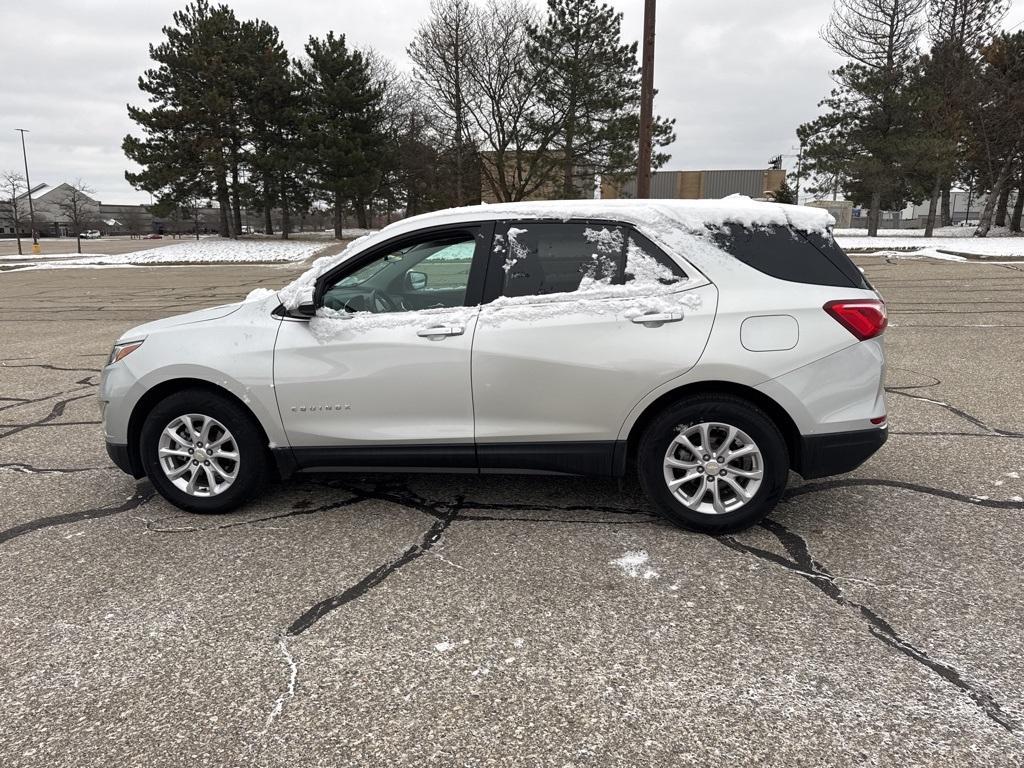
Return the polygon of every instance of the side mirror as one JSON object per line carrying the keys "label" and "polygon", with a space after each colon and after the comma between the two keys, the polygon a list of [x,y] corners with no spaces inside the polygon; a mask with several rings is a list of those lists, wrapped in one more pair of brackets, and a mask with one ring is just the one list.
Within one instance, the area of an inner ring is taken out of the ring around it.
{"label": "side mirror", "polygon": [[298,302],[293,309],[293,313],[300,317],[311,318],[316,315],[316,307],[314,298],[315,294],[315,290],[313,286],[307,286],[302,289],[298,297]]}
{"label": "side mirror", "polygon": [[409,270],[405,276],[405,284],[406,290],[422,290],[427,286],[428,280],[427,274],[417,271]]}

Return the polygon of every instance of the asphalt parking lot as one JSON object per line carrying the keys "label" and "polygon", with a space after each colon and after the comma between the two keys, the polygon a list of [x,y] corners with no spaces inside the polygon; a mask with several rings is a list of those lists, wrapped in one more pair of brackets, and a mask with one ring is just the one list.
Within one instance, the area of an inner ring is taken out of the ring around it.
{"label": "asphalt parking lot", "polygon": [[448,476],[324,476],[275,487],[243,512],[215,518],[184,515],[112,467],[103,448],[94,391],[113,338],[139,322],[243,297],[253,287],[281,285],[299,267],[245,266],[10,272],[0,281],[0,766],[404,766],[409,765],[536,766],[1021,766],[1024,752],[1024,266],[858,258],[889,303],[890,442],[853,475],[802,484],[795,476],[784,501],[762,528],[719,540],[676,530],[653,516],[635,484],[585,479]]}

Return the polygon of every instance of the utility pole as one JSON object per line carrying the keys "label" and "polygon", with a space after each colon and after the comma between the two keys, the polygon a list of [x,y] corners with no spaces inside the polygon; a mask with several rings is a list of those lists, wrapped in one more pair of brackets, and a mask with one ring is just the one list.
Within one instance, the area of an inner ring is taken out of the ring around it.
{"label": "utility pole", "polygon": [[642,60],[639,151],[637,186],[637,199],[646,199],[650,197],[651,183],[654,77],[654,65],[656,0],[645,0],[644,26]]}
{"label": "utility pole", "polygon": [[800,205],[800,187],[802,176],[802,170],[804,146],[802,141],[798,149],[795,189],[795,196],[796,204]]}
{"label": "utility pole", "polygon": [[30,181],[24,133],[29,132],[25,129],[14,129],[20,133],[23,152],[23,157],[28,201],[30,217],[30,225],[33,242],[32,250],[34,255],[40,254],[40,249],[34,219],[34,210],[32,198],[32,186]]}

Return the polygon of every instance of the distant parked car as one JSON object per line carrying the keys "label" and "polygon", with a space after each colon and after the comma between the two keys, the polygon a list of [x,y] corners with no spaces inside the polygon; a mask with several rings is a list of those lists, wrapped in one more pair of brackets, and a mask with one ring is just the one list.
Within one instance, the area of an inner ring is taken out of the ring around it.
{"label": "distant parked car", "polygon": [[142,238],[144,239],[148,239],[152,240],[157,239],[162,239],[162,234],[152,233],[150,234],[146,235]]}
{"label": "distant parked car", "polygon": [[302,470],[515,472],[613,476],[636,472],[654,507],[680,526],[710,533],[733,532],[757,523],[779,503],[791,468],[808,480],[848,472],[865,462],[887,439],[882,336],[887,320],[883,300],[831,236],[832,217],[817,209],[732,199],[692,201],[584,201],[490,205],[436,212],[398,222],[318,264],[280,293],[141,325],[120,336],[103,371],[99,394],[108,451],[118,467],[138,478],[146,476],[166,499],[191,512],[223,513],[252,498],[275,468],[283,478]]}
{"label": "distant parked car", "polygon": [[100,231],[96,230],[87,230],[80,235],[84,239],[98,239],[102,236]]}

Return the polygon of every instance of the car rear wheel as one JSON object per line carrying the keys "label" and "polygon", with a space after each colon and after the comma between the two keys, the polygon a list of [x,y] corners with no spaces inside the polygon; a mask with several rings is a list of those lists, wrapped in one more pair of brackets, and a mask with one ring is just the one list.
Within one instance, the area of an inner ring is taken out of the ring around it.
{"label": "car rear wheel", "polygon": [[140,448],[146,474],[160,494],[179,508],[195,513],[221,513],[229,511],[248,501],[261,487],[267,471],[267,456],[263,436],[251,415],[237,403],[216,393],[200,390],[185,390],[171,395],[156,405],[146,418],[142,428]]}
{"label": "car rear wheel", "polygon": [[789,457],[784,438],[772,420],[754,404],[740,398],[722,395],[697,397],[678,402],[666,408],[645,430],[638,447],[638,469],[641,482],[648,496],[664,516],[681,527],[710,534],[732,533],[756,524],[775,507],[785,487],[789,469]]}

